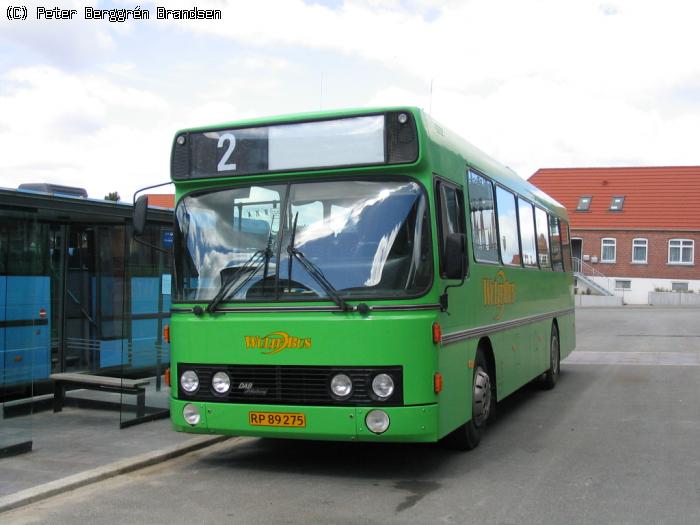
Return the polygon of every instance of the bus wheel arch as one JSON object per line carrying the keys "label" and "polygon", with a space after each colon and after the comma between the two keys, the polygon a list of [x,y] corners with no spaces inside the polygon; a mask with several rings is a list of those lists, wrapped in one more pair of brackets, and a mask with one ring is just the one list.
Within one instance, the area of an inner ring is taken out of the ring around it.
{"label": "bus wheel arch", "polygon": [[491,382],[492,390],[490,414],[492,418],[495,412],[497,397],[497,370],[495,357],[490,339],[487,337],[481,337],[477,346],[477,353],[480,351],[485,358]]}
{"label": "bus wheel arch", "polygon": [[495,369],[492,349],[489,341],[482,339],[477,346],[472,368],[472,394],[470,398],[470,419],[445,437],[443,441],[448,447],[464,451],[474,449],[480,442],[487,422],[493,415],[492,409],[495,405]]}

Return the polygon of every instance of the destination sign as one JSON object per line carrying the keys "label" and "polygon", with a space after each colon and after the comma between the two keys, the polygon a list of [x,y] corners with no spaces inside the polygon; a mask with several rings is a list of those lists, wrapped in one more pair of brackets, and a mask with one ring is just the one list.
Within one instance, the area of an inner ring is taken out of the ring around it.
{"label": "destination sign", "polygon": [[[172,157],[172,179],[224,177],[282,171],[318,169],[414,161],[417,156],[417,144],[414,124],[405,113],[400,121],[392,122],[387,126],[387,120],[396,114],[381,114],[325,120],[254,127],[247,127],[198,132],[186,132],[176,137]],[[411,152],[406,159],[406,144],[403,140],[398,149],[394,146],[396,139],[386,132],[398,126],[407,128]],[[397,151],[399,156],[393,155],[392,151]]]}

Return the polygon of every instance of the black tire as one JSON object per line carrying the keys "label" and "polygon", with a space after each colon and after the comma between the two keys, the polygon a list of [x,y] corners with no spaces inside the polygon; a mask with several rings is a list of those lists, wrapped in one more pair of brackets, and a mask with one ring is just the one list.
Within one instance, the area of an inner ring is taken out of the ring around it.
{"label": "black tire", "polygon": [[472,413],[470,420],[445,437],[444,442],[448,447],[460,450],[471,450],[478,446],[481,439],[487,422],[495,405],[495,386],[491,379],[493,375],[481,349],[478,349],[475,359],[473,373]]}
{"label": "black tire", "polygon": [[559,335],[557,325],[553,323],[552,328],[550,342],[550,367],[542,376],[541,384],[543,388],[549,390],[554,388],[560,375],[560,354]]}

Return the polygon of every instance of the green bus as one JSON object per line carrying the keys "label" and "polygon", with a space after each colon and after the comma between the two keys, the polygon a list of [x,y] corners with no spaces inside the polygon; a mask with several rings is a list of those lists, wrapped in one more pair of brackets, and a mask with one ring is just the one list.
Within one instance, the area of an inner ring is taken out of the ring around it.
{"label": "green bus", "polygon": [[176,188],[173,294],[170,326],[172,379],[170,407],[174,429],[185,432],[303,439],[405,442],[447,442],[464,449],[476,447],[498,401],[536,378],[551,389],[557,381],[560,360],[575,348],[573,288],[567,214],[561,205],[432,119],[417,107],[322,112],[245,121],[179,131],[174,138],[170,171]]}

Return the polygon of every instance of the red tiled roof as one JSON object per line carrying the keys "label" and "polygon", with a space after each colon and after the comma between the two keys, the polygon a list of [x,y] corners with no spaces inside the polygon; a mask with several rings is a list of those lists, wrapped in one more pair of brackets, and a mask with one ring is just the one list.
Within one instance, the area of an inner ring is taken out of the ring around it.
{"label": "red tiled roof", "polygon": [[148,194],[148,202],[149,206],[174,209],[174,204],[175,198],[174,194]]}
{"label": "red tiled roof", "polygon": [[[700,166],[681,167],[574,168],[539,169],[528,181],[564,205],[569,213],[571,227],[577,229],[597,228],[612,229],[700,230]],[[592,196],[589,212],[575,212],[581,196]],[[625,197],[622,211],[609,211],[613,195]]]}

